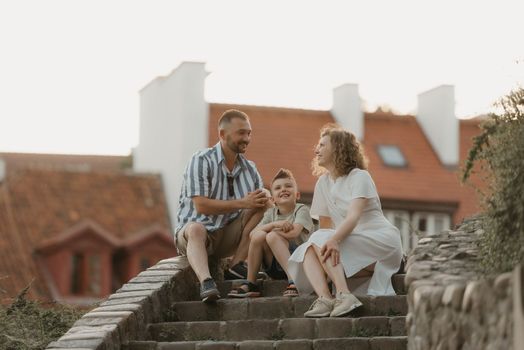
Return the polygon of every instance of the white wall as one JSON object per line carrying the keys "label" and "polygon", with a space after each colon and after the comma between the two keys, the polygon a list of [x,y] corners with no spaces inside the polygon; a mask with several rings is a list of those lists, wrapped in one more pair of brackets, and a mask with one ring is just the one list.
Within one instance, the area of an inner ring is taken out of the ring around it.
{"label": "white wall", "polygon": [[442,85],[418,95],[418,112],[417,119],[435,151],[444,165],[449,166],[457,166],[459,159],[459,122],[455,115],[455,105],[454,86],[450,85]]}
{"label": "white wall", "polygon": [[0,158],[0,181],[1,183],[4,179],[6,175],[6,165],[4,160]]}
{"label": "white wall", "polygon": [[359,95],[358,84],[344,84],[334,89],[333,94],[333,105],[331,111],[332,114],[339,125],[355,134],[358,140],[362,140],[364,135],[364,124],[361,99]]}
{"label": "white wall", "polygon": [[155,79],[140,91],[140,110],[139,143],[134,150],[134,156],[133,167],[135,172],[159,172],[162,176],[170,214],[172,225],[176,225],[176,213],[182,180],[182,176],[187,162],[193,153],[206,147],[208,142],[209,107],[204,98],[205,79],[208,74],[205,70],[205,63],[184,62],[165,77],[159,77]]}

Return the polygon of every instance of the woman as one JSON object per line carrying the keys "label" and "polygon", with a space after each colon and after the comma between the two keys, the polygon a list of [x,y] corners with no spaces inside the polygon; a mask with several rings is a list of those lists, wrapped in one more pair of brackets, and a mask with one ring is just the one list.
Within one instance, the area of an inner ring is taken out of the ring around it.
{"label": "woman", "polygon": [[[289,259],[289,271],[300,293],[305,296],[314,290],[319,297],[305,314],[306,317],[344,316],[363,304],[349,291],[346,278],[356,275],[372,275],[366,294],[375,295],[391,295],[395,293],[391,283],[391,277],[399,268],[402,257],[402,249],[399,231],[383,215],[379,198],[373,181],[366,169],[366,162],[360,144],[352,133],[332,125],[327,125],[321,131],[321,136],[315,151],[316,156],[313,161],[314,175],[321,175],[316,183],[310,212],[312,216],[320,218],[320,229],[311,235],[308,241],[298,247]],[[332,297],[327,283],[326,274],[336,287],[336,298]]]}

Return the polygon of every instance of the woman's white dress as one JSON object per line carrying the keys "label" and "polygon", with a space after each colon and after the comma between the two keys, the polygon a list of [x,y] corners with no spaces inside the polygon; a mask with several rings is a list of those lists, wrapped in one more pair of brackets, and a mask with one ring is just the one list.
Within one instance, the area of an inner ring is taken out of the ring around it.
{"label": "woman's white dress", "polygon": [[[310,212],[313,217],[324,216],[330,217],[336,229],[344,220],[351,200],[358,198],[368,198],[367,204],[356,226],[351,234],[340,243],[340,257],[346,276],[350,277],[367,266],[376,262],[374,273],[367,285],[367,295],[395,295],[391,282],[392,275],[398,271],[403,253],[399,230],[384,217],[375,184],[367,171],[356,168],[347,175],[334,180],[327,174],[322,175],[316,183]],[[335,233],[335,229],[320,229],[312,234],[308,241],[298,247],[289,259],[289,272],[301,294],[309,294],[314,290],[304,272],[303,261],[306,251],[312,243],[320,247]]]}

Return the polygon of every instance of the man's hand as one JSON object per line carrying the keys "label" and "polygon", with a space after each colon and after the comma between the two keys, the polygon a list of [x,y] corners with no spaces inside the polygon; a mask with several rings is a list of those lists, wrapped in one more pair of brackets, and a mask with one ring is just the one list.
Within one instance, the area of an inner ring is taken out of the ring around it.
{"label": "man's hand", "polygon": [[275,207],[275,204],[272,196],[271,195],[270,191],[265,188],[262,188],[262,190],[266,195],[268,199],[268,201],[266,203],[265,208],[267,209]]}
{"label": "man's hand", "polygon": [[325,263],[331,255],[331,260],[332,266],[337,266],[340,262],[340,256],[339,245],[337,241],[331,238],[329,238],[321,248],[321,250],[322,262]]}
{"label": "man's hand", "polygon": [[249,192],[243,199],[246,208],[260,208],[265,207],[268,200],[268,198],[265,192],[261,189],[259,189],[253,192]]}

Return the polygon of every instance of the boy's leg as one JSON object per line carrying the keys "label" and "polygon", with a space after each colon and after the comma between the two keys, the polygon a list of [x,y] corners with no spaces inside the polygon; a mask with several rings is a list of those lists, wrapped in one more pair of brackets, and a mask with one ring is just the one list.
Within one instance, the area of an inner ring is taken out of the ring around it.
{"label": "boy's leg", "polygon": [[272,231],[266,235],[266,241],[276,259],[286,274],[289,280],[288,264],[288,260],[290,256],[289,249],[289,241],[277,233]]}
{"label": "boy's leg", "polygon": [[267,262],[267,255],[269,251],[266,242],[266,232],[259,230],[255,230],[251,232],[250,237],[248,254],[247,258],[248,268],[247,280],[255,284],[257,274],[260,269],[261,264],[263,259]]}

